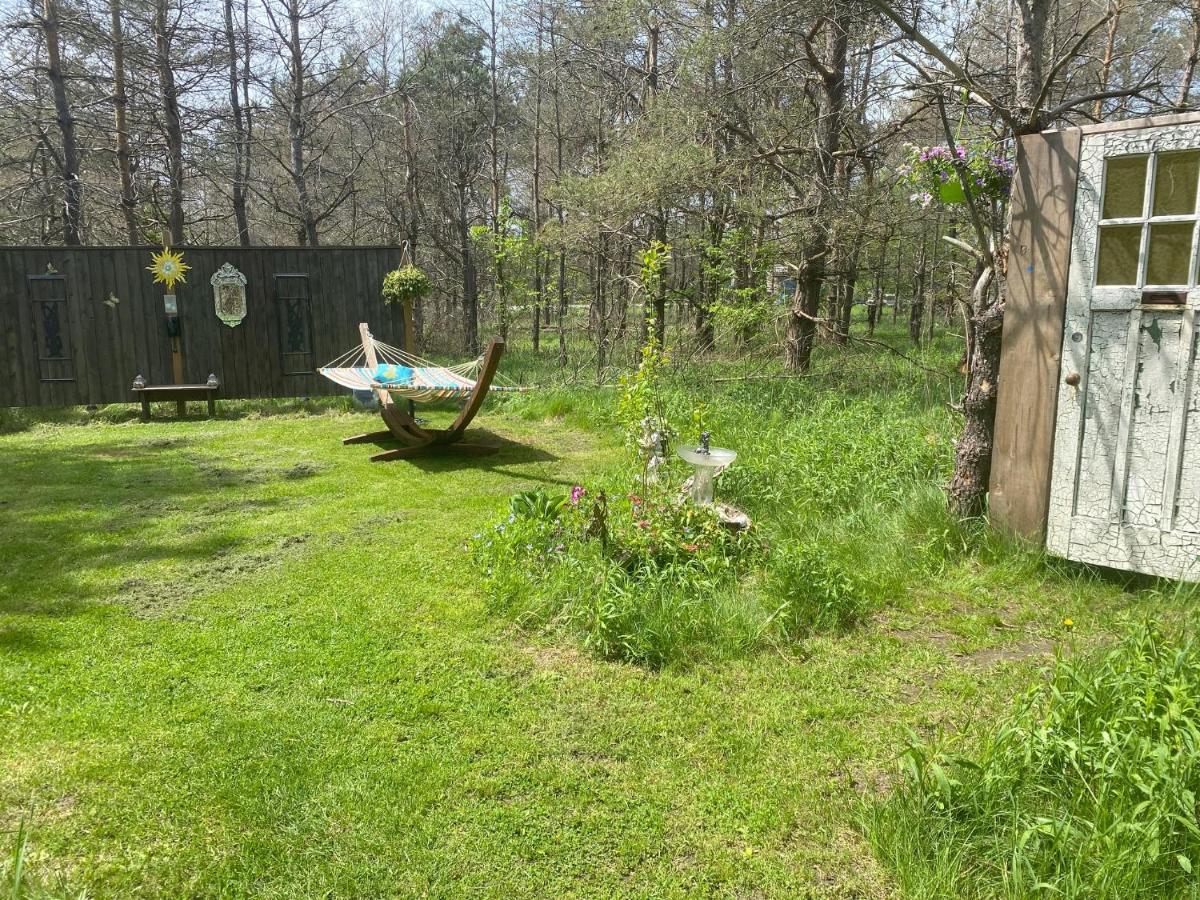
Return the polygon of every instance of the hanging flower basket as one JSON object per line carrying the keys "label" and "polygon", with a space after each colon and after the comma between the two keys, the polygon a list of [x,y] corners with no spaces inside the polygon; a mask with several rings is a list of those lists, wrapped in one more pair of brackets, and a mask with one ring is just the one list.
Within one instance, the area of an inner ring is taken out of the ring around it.
{"label": "hanging flower basket", "polygon": [[1011,189],[1013,166],[993,144],[958,145],[953,151],[948,146],[911,147],[908,160],[899,170],[901,180],[913,189],[910,199],[925,207],[936,201],[946,205],[965,204],[966,197],[960,175],[963,169],[974,198],[991,203],[1002,203]]}

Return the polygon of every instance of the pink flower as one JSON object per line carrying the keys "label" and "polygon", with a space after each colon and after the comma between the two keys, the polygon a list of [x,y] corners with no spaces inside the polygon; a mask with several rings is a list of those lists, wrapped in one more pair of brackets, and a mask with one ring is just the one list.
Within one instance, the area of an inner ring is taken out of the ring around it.
{"label": "pink flower", "polygon": [[636,527],[644,529],[650,526],[649,520],[641,519],[636,522]]}
{"label": "pink flower", "polygon": [[573,506],[577,506],[582,498],[586,495],[586,489],[580,485],[574,485],[570,493],[570,502]]}

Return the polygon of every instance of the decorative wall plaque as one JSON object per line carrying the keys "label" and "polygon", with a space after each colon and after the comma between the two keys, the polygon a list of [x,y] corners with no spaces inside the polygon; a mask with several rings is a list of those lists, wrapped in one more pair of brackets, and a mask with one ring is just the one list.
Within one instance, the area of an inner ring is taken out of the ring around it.
{"label": "decorative wall plaque", "polygon": [[224,263],[210,279],[214,292],[214,302],[216,315],[223,323],[231,327],[237,326],[245,317],[247,313],[246,291],[247,277],[229,263]]}

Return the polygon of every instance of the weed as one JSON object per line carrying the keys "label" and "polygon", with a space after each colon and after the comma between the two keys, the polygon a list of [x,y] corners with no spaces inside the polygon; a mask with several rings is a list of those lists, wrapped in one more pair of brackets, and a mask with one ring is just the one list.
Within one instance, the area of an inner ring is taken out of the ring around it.
{"label": "weed", "polygon": [[914,895],[933,896],[954,885],[953,893],[971,896],[1176,897],[1197,895],[1193,869],[1200,864],[1200,828],[1196,823],[1200,775],[1200,649],[1194,638],[1166,634],[1142,624],[1115,648],[1095,658],[1059,655],[1048,682],[1036,686],[1003,721],[983,735],[976,750],[962,750],[962,739],[941,743],[912,738],[902,756],[906,777],[893,796],[866,809],[865,825],[881,856],[893,865],[903,885]]}

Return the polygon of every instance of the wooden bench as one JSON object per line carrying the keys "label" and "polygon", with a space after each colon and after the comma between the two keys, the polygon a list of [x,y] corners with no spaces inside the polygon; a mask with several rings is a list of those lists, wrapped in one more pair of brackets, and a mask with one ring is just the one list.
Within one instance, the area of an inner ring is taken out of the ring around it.
{"label": "wooden bench", "polygon": [[219,388],[219,382],[214,374],[209,376],[208,381],[202,384],[182,384],[156,385],[146,384],[141,375],[134,379],[132,390],[140,398],[142,421],[150,421],[150,402],[176,400],[178,416],[182,418],[186,412],[186,401],[191,400],[206,400],[210,418],[216,414],[216,395]]}

